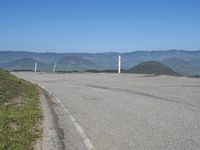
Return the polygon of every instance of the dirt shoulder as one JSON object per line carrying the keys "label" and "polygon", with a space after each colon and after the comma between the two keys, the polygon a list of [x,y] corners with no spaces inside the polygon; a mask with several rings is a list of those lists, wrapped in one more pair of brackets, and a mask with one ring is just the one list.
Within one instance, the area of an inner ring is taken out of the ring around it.
{"label": "dirt shoulder", "polygon": [[52,150],[60,150],[64,149],[64,147],[62,141],[62,132],[59,128],[57,122],[57,117],[52,107],[51,100],[52,97],[43,89],[40,89],[40,97],[41,107],[43,114],[43,118],[42,123],[41,125],[43,130],[42,137],[36,141],[36,142],[34,145],[34,149],[37,150],[47,150],[45,149]]}

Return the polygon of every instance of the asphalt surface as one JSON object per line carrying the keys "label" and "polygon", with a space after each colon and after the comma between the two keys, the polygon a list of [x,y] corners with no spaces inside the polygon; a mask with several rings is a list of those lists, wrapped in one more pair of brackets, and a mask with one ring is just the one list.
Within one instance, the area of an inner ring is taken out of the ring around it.
{"label": "asphalt surface", "polygon": [[80,74],[55,74],[33,73],[13,73],[17,76],[41,85],[49,89],[58,98],[54,105],[59,119],[59,126],[63,129],[64,137],[63,141],[66,149],[79,150],[85,149],[110,150],[138,150],[142,149],[155,150],[159,149],[192,150],[200,149],[200,79],[181,77],[157,76],[159,77],[145,77],[144,75],[122,74],[103,74],[105,73],[93,74],[86,73]]}

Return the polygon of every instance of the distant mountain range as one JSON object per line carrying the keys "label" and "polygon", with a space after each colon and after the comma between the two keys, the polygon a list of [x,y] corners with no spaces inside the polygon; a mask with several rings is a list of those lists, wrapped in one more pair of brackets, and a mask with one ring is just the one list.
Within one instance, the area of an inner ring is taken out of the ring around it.
{"label": "distant mountain range", "polygon": [[58,58],[57,65],[57,70],[56,68],[57,71],[68,70],[66,71],[71,70],[79,70],[79,71],[90,69],[96,69],[97,65],[93,62],[89,60],[79,56],[67,55],[64,56],[59,59]]}
{"label": "distant mountain range", "polygon": [[129,69],[134,66],[142,62],[149,61],[158,61],[171,68],[175,71],[181,74],[188,75],[193,75],[200,74],[200,51],[194,51],[172,50],[164,51],[138,51],[126,53],[109,52],[103,53],[41,53],[18,51],[0,51],[0,67],[10,70],[33,70],[35,61],[38,63],[38,69],[42,71],[52,71],[54,65],[57,61],[57,65],[56,69],[60,71],[81,70],[86,70],[90,69],[99,70],[104,70],[108,69],[112,70],[117,68],[118,55],[121,55],[122,59],[122,69]]}

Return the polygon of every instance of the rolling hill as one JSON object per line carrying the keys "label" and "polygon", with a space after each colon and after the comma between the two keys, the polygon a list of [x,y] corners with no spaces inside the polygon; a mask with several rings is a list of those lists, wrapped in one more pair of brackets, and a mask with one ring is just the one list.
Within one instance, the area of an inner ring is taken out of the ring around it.
{"label": "rolling hill", "polygon": [[41,70],[47,70],[47,66],[49,66],[45,64],[37,61],[33,59],[29,58],[24,58],[22,59],[21,59],[13,61],[6,63],[0,65],[0,67],[4,68],[10,71],[15,70],[34,70],[35,62],[37,62],[38,66],[38,68],[36,69]]}
{"label": "rolling hill", "polygon": [[142,63],[141,63],[135,66],[128,70],[126,71],[129,73],[147,74],[162,75],[173,75],[177,76],[179,74],[177,73],[168,67],[159,62],[155,61],[147,61]]}

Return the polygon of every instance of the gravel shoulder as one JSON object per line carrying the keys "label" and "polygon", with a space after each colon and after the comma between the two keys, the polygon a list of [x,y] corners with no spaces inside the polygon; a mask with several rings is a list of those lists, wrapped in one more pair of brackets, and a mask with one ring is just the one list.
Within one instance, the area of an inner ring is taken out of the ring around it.
{"label": "gravel shoulder", "polygon": [[57,116],[52,106],[52,96],[44,89],[40,89],[40,96],[41,108],[43,113],[42,128],[43,130],[42,137],[36,141],[34,148],[36,150],[63,150],[64,148],[63,141],[62,143],[63,137],[62,130],[59,128],[57,120]]}

